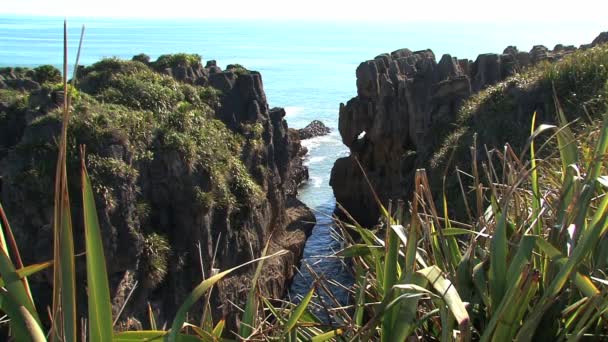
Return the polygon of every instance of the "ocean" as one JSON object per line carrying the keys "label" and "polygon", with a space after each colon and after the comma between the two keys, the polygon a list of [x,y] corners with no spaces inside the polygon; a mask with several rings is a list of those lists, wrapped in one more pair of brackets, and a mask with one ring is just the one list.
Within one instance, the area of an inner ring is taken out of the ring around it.
{"label": "ocean", "polygon": [[[335,202],[329,183],[330,172],[336,158],[348,155],[348,150],[342,143],[337,130],[339,104],[356,95],[355,71],[359,63],[381,53],[403,48],[418,50],[431,48],[439,59],[443,53],[449,53],[454,57],[474,59],[479,53],[502,52],[507,45],[516,45],[520,50],[529,51],[533,45],[542,44],[550,48],[559,43],[577,45],[590,42],[602,31],[607,29],[606,25],[575,19],[569,22],[503,23],[471,23],[369,22],[361,23],[343,22],[194,20],[68,18],[70,61],[74,60],[81,25],[85,24],[86,30],[80,64],[91,64],[104,57],[129,58],[143,52],[155,58],[162,54],[183,52],[200,54],[204,60],[216,60],[221,67],[237,62],[249,69],[261,72],[267,97],[271,106],[285,107],[287,114],[286,119],[290,127],[301,128],[314,119],[322,120],[333,132],[327,136],[302,141],[309,150],[306,161],[309,168],[310,180],[300,191],[299,198],[315,211],[318,223],[306,245],[303,262],[308,263],[327,278],[346,284],[352,281],[341,262],[334,258],[322,258],[341,248],[340,243],[331,235],[332,223],[330,218]],[[0,66],[19,66],[32,67],[44,64],[61,65],[63,18],[7,16],[0,15]],[[304,270],[294,280],[290,296],[303,295],[308,289],[312,277]]]}

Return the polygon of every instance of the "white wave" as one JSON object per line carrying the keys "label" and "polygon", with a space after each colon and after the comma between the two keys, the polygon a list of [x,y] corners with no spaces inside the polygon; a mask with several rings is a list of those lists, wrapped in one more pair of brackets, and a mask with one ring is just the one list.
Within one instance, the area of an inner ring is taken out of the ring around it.
{"label": "white wave", "polygon": [[345,149],[343,150],[339,152],[338,152],[336,157],[339,158],[348,157],[350,155],[350,151],[347,149]]}
{"label": "white wave", "polygon": [[289,107],[285,107],[284,109],[286,113],[286,117],[292,117],[296,116],[304,110],[304,107],[290,106]]}
{"label": "white wave", "polygon": [[326,159],[327,159],[327,156],[314,156],[316,157],[311,157],[309,160],[309,164],[312,164],[321,162]]}
{"label": "white wave", "polygon": [[338,136],[330,134],[330,135],[321,136],[303,140],[301,142],[302,145],[306,147],[309,151],[318,148],[319,146],[328,144],[335,145],[341,145],[342,143]]}
{"label": "white wave", "polygon": [[321,163],[329,157],[325,156],[316,156],[312,157],[309,155],[307,156],[309,157],[304,160],[304,165],[310,167],[311,164],[317,164]]}
{"label": "white wave", "polygon": [[323,177],[319,177],[311,176],[309,180],[310,184],[315,188],[320,188],[323,182]]}

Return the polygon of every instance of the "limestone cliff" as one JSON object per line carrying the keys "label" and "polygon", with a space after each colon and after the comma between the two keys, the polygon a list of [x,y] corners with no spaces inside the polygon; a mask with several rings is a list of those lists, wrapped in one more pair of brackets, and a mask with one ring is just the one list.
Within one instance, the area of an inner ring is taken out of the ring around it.
{"label": "limestone cliff", "polygon": [[[284,109],[269,109],[260,74],[235,65],[223,71],[212,62],[204,68],[198,55],[164,55],[153,63],[144,55],[135,56],[133,62],[107,58],[89,67],[79,67],[70,126],[69,167],[77,252],[83,251],[81,206],[78,194],[77,145],[87,145],[87,163],[95,188],[114,305],[115,315],[136,283],[137,287],[121,318],[143,318],[148,300],[162,322],[170,320],[187,294],[214,269],[227,269],[259,256],[266,242],[271,239],[270,252],[287,249],[289,253],[266,263],[260,287],[269,297],[281,297],[293,275],[307,236],[314,225],[314,215],[295,197],[298,185],[309,177],[300,157],[305,153],[296,134],[287,128]],[[35,69],[4,68],[0,72],[0,182],[1,199],[13,226],[26,264],[50,260],[52,251],[52,205],[53,173],[57,147],[54,142],[60,128],[58,109],[64,95],[58,84],[59,72],[47,66]],[[214,319],[229,317],[229,327],[235,327],[233,303],[242,304],[250,285],[251,267],[225,279],[213,292]],[[34,290],[43,298],[50,298],[50,274],[42,274],[33,278]],[[77,267],[84,285],[83,260],[78,260]],[[84,313],[84,289],[83,285],[78,308]],[[194,317],[200,313],[200,307],[193,312]]]}
{"label": "limestone cliff", "polygon": [[[441,147],[448,134],[456,129],[456,118],[465,101],[473,95],[535,65],[559,60],[577,50],[574,46],[557,45],[552,51],[543,46],[534,46],[530,52],[521,52],[512,46],[507,47],[502,54],[482,54],[474,61],[456,58],[446,54],[437,62],[432,50],[415,51],[404,49],[381,55],[360,64],[356,71],[357,96],[339,107],[339,129],[343,143],[350,148],[350,156],[337,160],[332,170],[330,184],[333,188],[336,199],[362,224],[370,226],[378,221],[379,209],[356,161],[360,163],[384,205],[389,199],[408,198],[415,169],[422,167],[429,168],[432,155]],[[523,113],[530,114],[539,107],[547,112],[545,103],[551,103],[551,94],[546,92],[541,95],[521,91],[515,100],[526,104],[509,119],[515,122],[522,118]],[[606,34],[601,34],[591,45],[580,47],[586,49],[606,41]],[[509,131],[499,132],[495,141],[505,143]],[[508,117],[510,113],[504,112],[503,116]]]}

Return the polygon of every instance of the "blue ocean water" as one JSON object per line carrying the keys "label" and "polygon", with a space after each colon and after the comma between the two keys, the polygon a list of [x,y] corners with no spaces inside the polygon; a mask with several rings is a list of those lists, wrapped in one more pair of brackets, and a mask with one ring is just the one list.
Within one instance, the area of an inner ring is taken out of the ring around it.
{"label": "blue ocean water", "polygon": [[[431,48],[439,58],[444,52],[460,58],[474,59],[479,53],[500,52],[508,45],[515,45],[521,50],[529,51],[533,45],[542,44],[550,48],[558,43],[578,45],[591,42],[599,33],[608,29],[604,23],[587,22],[575,19],[569,22],[505,23],[415,23],[401,22],[372,23],[273,21],[189,20],[69,18],[70,54],[74,58],[81,25],[87,25],[80,64],[91,64],[104,57],[117,57],[130,59],[133,55],[144,52],[154,58],[162,54],[179,52],[198,53],[206,60],[215,59],[221,67],[231,63],[238,63],[262,73],[266,93],[271,106],[286,107],[289,127],[301,128],[314,119],[319,119],[333,129],[331,135],[304,141],[309,150],[306,162],[309,166],[310,182],[300,190],[300,199],[315,210],[318,222],[305,248],[304,261],[312,265],[328,278],[348,283],[342,264],[335,259],[318,258],[340,248],[340,243],[332,238],[330,216],[334,206],[333,193],[328,183],[331,168],[335,159],[348,153],[337,132],[339,104],[356,95],[355,70],[359,63],[382,53],[406,47],[412,50]],[[63,18],[4,16],[0,15],[0,66],[35,66],[43,64],[61,65]],[[293,281],[293,294],[302,294],[308,289],[311,276],[304,272]]]}

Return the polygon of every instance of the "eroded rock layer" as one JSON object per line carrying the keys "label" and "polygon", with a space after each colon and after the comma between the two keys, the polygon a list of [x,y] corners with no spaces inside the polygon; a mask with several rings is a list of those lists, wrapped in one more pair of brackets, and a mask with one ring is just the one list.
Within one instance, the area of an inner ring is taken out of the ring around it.
{"label": "eroded rock layer", "polygon": [[[377,222],[380,212],[367,182],[358,164],[357,159],[383,204],[387,204],[388,200],[409,198],[412,182],[416,168],[428,166],[432,151],[445,136],[446,130],[452,130],[456,115],[465,101],[474,94],[538,63],[557,61],[577,50],[574,46],[557,45],[552,51],[541,45],[533,47],[530,52],[521,52],[512,46],[507,47],[502,54],[480,54],[475,61],[444,55],[438,61],[431,50],[413,51],[401,49],[388,54],[383,54],[360,64],[356,71],[357,96],[339,107],[339,129],[343,143],[350,148],[350,156],[338,159],[333,167],[330,182],[337,201],[360,223],[369,226]],[[586,49],[599,44],[606,40],[605,32],[590,44],[580,48]]]}

